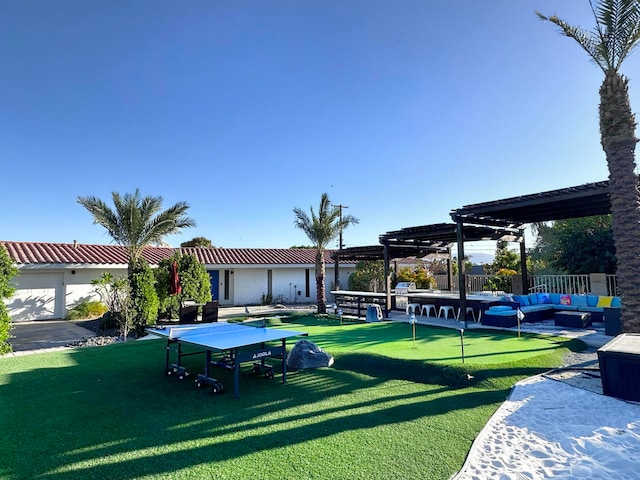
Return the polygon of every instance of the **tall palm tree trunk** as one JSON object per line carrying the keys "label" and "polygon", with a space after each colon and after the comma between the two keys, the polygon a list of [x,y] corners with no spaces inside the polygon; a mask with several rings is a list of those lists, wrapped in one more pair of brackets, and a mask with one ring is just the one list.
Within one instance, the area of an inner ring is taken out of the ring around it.
{"label": "tall palm tree trunk", "polygon": [[326,313],[325,281],[325,270],[324,253],[318,249],[316,255],[316,265],[315,269],[317,297],[317,301],[318,313],[322,314]]}
{"label": "tall palm tree trunk", "polygon": [[638,189],[638,177],[635,171],[635,147],[638,140],[635,136],[635,119],[630,107],[627,79],[618,73],[610,71],[606,75],[600,89],[600,121],[601,143],[606,155],[609,171],[609,177],[613,232],[616,249],[618,282],[619,293],[622,303],[622,327],[624,332],[640,332],[640,256],[640,193]]}

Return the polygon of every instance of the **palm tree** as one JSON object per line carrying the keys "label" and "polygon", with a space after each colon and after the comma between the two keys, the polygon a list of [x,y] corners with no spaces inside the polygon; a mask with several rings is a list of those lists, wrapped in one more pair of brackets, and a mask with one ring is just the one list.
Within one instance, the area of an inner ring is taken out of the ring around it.
{"label": "palm tree", "polygon": [[623,330],[629,332],[640,332],[640,245],[640,196],[638,188],[638,178],[635,172],[635,145],[638,140],[635,135],[635,119],[631,110],[628,93],[628,80],[619,71],[622,63],[636,47],[640,39],[640,0],[602,0],[594,7],[593,2],[588,0],[596,22],[593,32],[569,25],[555,15],[548,17],[536,12],[541,19],[552,22],[559,27],[561,33],[575,40],[587,53],[591,59],[604,73],[604,79],[600,88],[600,105],[599,109],[601,142],[608,163],[613,232],[618,263],[619,293],[623,304],[622,315]]}
{"label": "palm tree", "polygon": [[351,224],[357,224],[359,220],[351,215],[342,216],[341,208],[332,206],[327,194],[323,192],[321,199],[317,216],[312,206],[310,209],[310,215],[299,208],[294,208],[293,210],[295,217],[295,226],[304,231],[316,250],[315,267],[315,272],[317,295],[318,313],[326,313],[325,274],[325,268],[324,253],[329,243],[336,239],[339,235],[341,231]]}
{"label": "palm tree", "polygon": [[105,202],[95,196],[83,197],[78,197],[78,202],[86,208],[93,216],[95,224],[99,224],[106,228],[113,239],[117,244],[127,247],[130,259],[130,265],[140,257],[145,247],[149,245],[161,245],[165,236],[172,234],[179,233],[181,229],[195,226],[195,221],[186,216],[185,212],[190,207],[184,202],[179,202],[165,211],[161,211],[162,197],[147,196],[142,198],[137,188],[134,194],[127,193],[122,196],[116,192],[112,193],[115,210],[111,209]]}

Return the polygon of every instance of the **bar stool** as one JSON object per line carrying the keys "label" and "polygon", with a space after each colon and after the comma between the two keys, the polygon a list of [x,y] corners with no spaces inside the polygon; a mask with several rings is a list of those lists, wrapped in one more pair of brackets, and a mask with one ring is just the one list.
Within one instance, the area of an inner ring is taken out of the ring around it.
{"label": "bar stool", "polygon": [[448,317],[448,313],[451,312],[452,318],[456,320],[456,314],[453,306],[444,305],[440,307],[438,314],[438,318],[440,318],[444,313],[444,318],[447,319]]}
{"label": "bar stool", "polygon": [[409,315],[413,314],[415,315],[420,309],[420,304],[418,303],[408,303],[406,309],[406,314]]}
{"label": "bar stool", "polygon": [[[471,313],[472,319],[473,317],[474,322],[476,322],[480,319],[476,320],[474,309],[471,307],[466,307],[466,313]],[[460,320],[459,316],[460,318],[461,309],[458,309],[458,320]],[[466,320],[466,314],[465,315],[465,319],[464,317],[463,321]]]}
{"label": "bar stool", "polygon": [[421,316],[425,316],[429,317],[432,311],[433,311],[433,316],[436,317],[436,310],[435,305],[431,304],[423,304],[421,307]]}

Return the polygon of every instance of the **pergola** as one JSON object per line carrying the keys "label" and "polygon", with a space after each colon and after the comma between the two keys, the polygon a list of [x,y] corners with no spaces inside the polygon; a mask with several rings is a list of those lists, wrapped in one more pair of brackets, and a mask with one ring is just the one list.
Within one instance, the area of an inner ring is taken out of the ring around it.
{"label": "pergola", "polygon": [[[465,206],[451,211],[450,216],[455,223],[444,223],[406,228],[385,233],[379,237],[380,245],[365,247],[356,247],[335,251],[334,256],[338,262],[340,258],[354,260],[373,260],[384,259],[386,280],[387,308],[391,305],[390,271],[389,263],[392,258],[404,258],[408,256],[424,256],[430,253],[448,253],[449,244],[457,243],[458,271],[463,272],[464,250],[464,243],[469,241],[498,240],[518,242],[520,246],[523,285],[526,293],[528,284],[525,251],[524,228],[527,224],[549,221],[606,214],[611,212],[608,180],[582,185]],[[459,275],[459,289],[462,312],[466,307],[466,286],[463,275]]]}
{"label": "pergola", "polygon": [[[526,224],[607,214],[611,212],[608,180],[583,185],[465,206],[451,212],[451,217],[456,223],[458,231],[463,231],[467,224],[508,228],[518,228],[522,233]],[[521,265],[524,293],[528,293],[528,275],[526,263],[524,235],[521,235],[518,241],[520,245]],[[459,291],[462,311],[466,310],[466,286],[463,276],[459,276]],[[459,267],[464,257],[464,241],[457,244]]]}
{"label": "pergola", "polygon": [[385,233],[379,237],[380,245],[364,247],[355,247],[335,251],[333,255],[337,262],[341,259],[358,261],[383,259],[385,268],[385,288],[387,295],[386,307],[391,308],[391,286],[390,263],[393,259],[413,256],[422,257],[432,254],[449,254],[449,245],[459,241],[473,241],[498,240],[517,241],[522,233],[520,230],[512,228],[466,225],[459,231],[456,223],[441,223],[414,227],[410,227]]}

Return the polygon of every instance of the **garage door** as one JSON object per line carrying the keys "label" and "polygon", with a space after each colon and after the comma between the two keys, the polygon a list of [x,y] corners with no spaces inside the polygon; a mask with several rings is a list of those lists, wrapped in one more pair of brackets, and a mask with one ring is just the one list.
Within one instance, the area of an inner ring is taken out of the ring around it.
{"label": "garage door", "polygon": [[13,280],[18,284],[15,294],[7,303],[9,314],[14,322],[62,318],[63,282],[63,273],[22,273]]}

